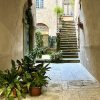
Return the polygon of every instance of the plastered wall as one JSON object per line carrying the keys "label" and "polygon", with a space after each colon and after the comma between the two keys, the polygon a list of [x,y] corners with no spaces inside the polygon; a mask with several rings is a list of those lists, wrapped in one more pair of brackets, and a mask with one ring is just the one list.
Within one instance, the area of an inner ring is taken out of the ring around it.
{"label": "plastered wall", "polygon": [[81,0],[82,2],[82,8],[83,8],[80,13],[81,15],[81,19],[83,16],[84,31],[80,30],[80,35],[81,39],[80,44],[81,48],[80,46],[81,51],[80,55],[81,59],[81,63],[87,68],[89,72],[91,72],[94,77],[98,80],[100,81],[100,7],[99,3],[100,5],[100,0]]}
{"label": "plastered wall", "polygon": [[13,59],[18,59],[22,58],[23,54],[23,25],[22,21],[23,15],[23,8],[26,1],[27,0],[0,0],[0,69],[5,70],[3,69],[10,68],[10,60]]}

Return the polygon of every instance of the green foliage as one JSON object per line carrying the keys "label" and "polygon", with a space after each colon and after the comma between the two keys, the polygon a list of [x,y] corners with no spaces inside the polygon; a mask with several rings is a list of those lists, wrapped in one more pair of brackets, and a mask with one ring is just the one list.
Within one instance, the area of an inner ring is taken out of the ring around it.
{"label": "green foliage", "polygon": [[44,51],[45,50],[41,47],[42,48],[36,47],[34,48],[33,49],[30,54],[32,58],[33,57],[34,59],[34,57],[37,58],[41,58]]}
{"label": "green foliage", "polygon": [[12,64],[11,70],[6,70],[3,72],[4,71],[0,71],[0,80],[1,78],[0,83],[0,87],[1,93],[5,95],[5,97],[9,99],[12,98],[13,100],[14,96],[13,93],[13,89],[15,89],[17,94],[17,97],[20,98],[22,93],[21,92],[20,78],[18,77],[18,73],[15,63],[16,62],[12,60],[11,62]]}
{"label": "green foliage", "polygon": [[[32,87],[30,86],[39,87],[46,86],[46,85],[48,82],[49,77],[47,76],[46,75],[46,71],[47,71],[51,68],[47,66],[50,64],[46,64],[46,66],[44,63],[36,64],[35,59],[36,61],[37,54],[39,57],[39,51],[40,48],[38,48],[34,51],[36,52],[31,52],[31,53],[25,56],[24,57],[24,58],[20,60],[22,61],[18,60],[16,62],[13,60],[11,61],[12,65],[11,69],[9,71],[8,69],[4,71],[0,71],[0,93],[4,95],[5,96],[7,100],[14,100],[14,97],[13,90],[15,90],[17,94],[18,100],[20,100],[21,96],[25,97],[26,92],[28,92],[30,87]],[[44,50],[40,50],[43,53],[47,51],[45,50],[43,51]]]}
{"label": "green foliage", "polygon": [[36,41],[36,47],[38,47],[39,48],[43,46],[43,42],[42,35],[40,31],[38,31],[35,33]]}
{"label": "green foliage", "polygon": [[63,14],[64,11],[62,7],[58,6],[57,5],[54,9],[54,11],[57,15],[58,16],[64,15]]}
{"label": "green foliage", "polygon": [[37,47],[33,48],[33,50],[29,53],[31,54],[29,54],[32,59],[41,58],[43,54],[46,54],[48,49],[49,48],[43,47],[38,48],[40,47],[38,47]]}
{"label": "green foliage", "polygon": [[58,51],[60,52],[53,52],[51,55],[51,60],[58,60],[62,59],[62,51]]}
{"label": "green foliage", "polygon": [[39,87],[46,86],[47,83],[48,85],[48,80],[46,79],[51,79],[47,76],[46,75],[46,71],[49,71],[50,67],[48,67],[49,64],[44,65],[43,63],[39,65],[38,64],[38,68],[36,65],[37,71],[33,72],[32,75],[34,78],[32,82],[31,81],[31,86],[34,87]]}

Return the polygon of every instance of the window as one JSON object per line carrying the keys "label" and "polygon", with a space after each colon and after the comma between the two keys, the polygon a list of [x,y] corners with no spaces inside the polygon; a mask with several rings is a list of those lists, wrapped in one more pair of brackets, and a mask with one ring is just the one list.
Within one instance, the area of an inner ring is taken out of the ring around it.
{"label": "window", "polygon": [[44,6],[44,0],[36,0],[36,8],[43,8]]}

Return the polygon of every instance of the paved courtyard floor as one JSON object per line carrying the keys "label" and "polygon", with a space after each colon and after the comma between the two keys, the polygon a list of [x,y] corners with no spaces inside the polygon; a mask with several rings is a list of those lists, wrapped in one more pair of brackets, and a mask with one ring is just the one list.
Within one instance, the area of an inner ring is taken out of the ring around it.
{"label": "paved courtyard floor", "polygon": [[49,82],[48,86],[47,87],[43,89],[43,94],[41,96],[37,97],[30,97],[30,96],[25,99],[22,100],[100,100],[100,86],[98,82],[99,81],[96,81],[94,77],[79,63],[65,63],[63,64],[52,64],[48,65],[51,66],[51,69],[48,73],[47,71],[47,75],[52,79]]}
{"label": "paved courtyard floor", "polygon": [[37,97],[33,97],[27,96],[27,98],[25,99],[21,99],[24,100],[100,100],[100,85],[99,83],[80,63],[66,63],[62,64],[50,64],[51,68],[49,72],[47,72],[47,75],[52,79],[48,81],[50,82],[49,83],[48,86],[43,88],[43,94]]}

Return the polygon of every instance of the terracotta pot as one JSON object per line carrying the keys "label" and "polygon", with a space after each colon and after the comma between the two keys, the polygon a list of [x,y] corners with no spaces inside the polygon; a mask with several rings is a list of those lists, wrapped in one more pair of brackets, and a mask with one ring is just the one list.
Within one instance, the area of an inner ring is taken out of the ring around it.
{"label": "terracotta pot", "polygon": [[13,96],[16,97],[17,95],[16,89],[14,87],[12,91],[13,92]]}
{"label": "terracotta pot", "polygon": [[30,91],[31,96],[39,96],[41,93],[41,88],[39,87],[32,87],[31,86]]}

